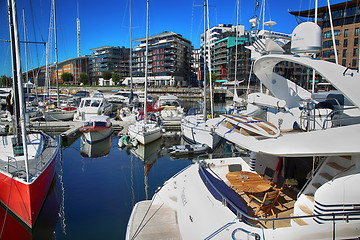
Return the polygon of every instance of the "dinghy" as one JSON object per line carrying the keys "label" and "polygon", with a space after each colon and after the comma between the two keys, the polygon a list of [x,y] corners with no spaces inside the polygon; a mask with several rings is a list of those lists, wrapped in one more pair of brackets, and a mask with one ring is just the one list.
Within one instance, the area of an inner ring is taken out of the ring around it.
{"label": "dinghy", "polygon": [[205,144],[195,144],[191,145],[181,145],[173,146],[167,149],[170,151],[170,154],[178,155],[183,154],[195,154],[202,153],[209,149],[209,147]]}

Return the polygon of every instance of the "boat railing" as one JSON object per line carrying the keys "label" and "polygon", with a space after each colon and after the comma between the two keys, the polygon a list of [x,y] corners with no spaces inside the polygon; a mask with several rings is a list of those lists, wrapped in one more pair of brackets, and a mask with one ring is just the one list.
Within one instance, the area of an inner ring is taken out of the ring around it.
{"label": "boat railing", "polygon": [[[221,196],[222,200],[222,204],[227,207],[231,206],[232,208],[236,210],[236,215],[238,219],[248,225],[248,219],[255,221],[268,222],[272,222],[272,229],[275,229],[275,222],[283,220],[302,219],[314,218],[330,216],[332,217],[333,231],[333,235],[335,240],[336,225],[335,223],[342,220],[348,223],[351,219],[350,220],[350,216],[360,216],[360,211],[353,211],[336,213],[318,214],[295,216],[276,218],[260,218],[251,216],[245,212],[240,209],[219,190],[207,176],[204,171],[204,168],[199,166],[207,166],[207,164],[203,164],[203,161],[198,161],[199,168],[206,180],[206,183],[210,185],[217,194]],[[225,230],[224,225],[212,233],[207,239],[210,239],[214,237],[222,231]],[[339,216],[342,218],[335,218]]]}
{"label": "boat railing", "polygon": [[[24,168],[23,170],[21,166],[18,165],[18,162],[15,157],[8,156],[7,167],[8,173],[15,177],[26,179],[26,176],[25,165],[22,167]],[[10,169],[10,168],[14,169],[12,172]],[[29,173],[29,177],[33,177],[30,175]]]}
{"label": "boat railing", "polygon": [[[310,129],[310,127],[311,121],[315,126],[316,120],[316,119],[320,119],[323,117],[321,116],[316,116],[315,111],[317,108],[316,104],[313,100],[322,100],[323,102],[330,101],[337,103],[332,105],[338,106],[330,112],[325,118],[323,121],[322,125],[322,129],[325,129],[328,122],[331,122],[334,115],[338,115],[340,117],[336,120],[339,121],[339,126],[342,126],[342,121],[345,120],[350,119],[354,119],[351,117],[343,117],[343,114],[345,110],[354,109],[358,108],[354,106],[346,107],[342,106],[337,98],[316,98],[314,99],[305,99],[301,101],[306,104],[303,111],[307,113],[305,116],[300,115],[300,120],[307,120],[308,127],[306,128]],[[310,115],[311,111],[314,111],[314,113]]]}

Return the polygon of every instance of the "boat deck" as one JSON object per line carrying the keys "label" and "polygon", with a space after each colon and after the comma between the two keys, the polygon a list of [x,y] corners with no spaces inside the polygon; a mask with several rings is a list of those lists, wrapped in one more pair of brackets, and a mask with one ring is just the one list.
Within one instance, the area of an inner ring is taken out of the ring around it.
{"label": "boat deck", "polygon": [[[279,204],[276,204],[273,208],[276,218],[286,218],[290,217],[293,212],[294,205],[296,200],[297,192],[286,186],[285,186],[278,199]],[[278,220],[274,222],[272,221],[254,221],[250,220],[249,222],[256,226],[266,228],[273,228],[290,227],[290,220],[289,219],[285,220]],[[247,205],[250,199],[249,195],[244,192],[238,192],[239,196],[243,201]],[[251,205],[246,207],[250,216],[254,216],[256,209],[255,205]],[[265,218],[274,218],[272,214],[268,213]]]}
{"label": "boat deck", "polygon": [[149,201],[142,201],[136,204],[130,223],[131,225],[127,227],[130,229],[129,235],[129,239],[136,239],[140,240],[155,239],[159,240],[166,239],[181,239],[178,226],[177,219],[177,213],[172,209],[163,205],[151,204],[152,201],[148,200]]}

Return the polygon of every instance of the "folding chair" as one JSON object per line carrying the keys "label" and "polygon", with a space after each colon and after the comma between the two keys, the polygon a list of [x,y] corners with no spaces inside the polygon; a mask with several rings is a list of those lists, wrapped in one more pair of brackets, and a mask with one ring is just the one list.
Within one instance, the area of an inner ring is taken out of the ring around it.
{"label": "folding chair", "polygon": [[273,207],[276,202],[280,192],[279,190],[274,190],[276,191],[266,192],[264,196],[260,197],[257,197],[253,195],[250,195],[250,200],[248,204],[248,206],[251,204],[257,205],[256,206],[257,209],[254,215],[256,216],[256,215],[260,212],[260,215],[263,219],[263,216],[261,212],[260,211],[261,210],[265,216],[270,210],[275,218],[275,214],[273,210]]}

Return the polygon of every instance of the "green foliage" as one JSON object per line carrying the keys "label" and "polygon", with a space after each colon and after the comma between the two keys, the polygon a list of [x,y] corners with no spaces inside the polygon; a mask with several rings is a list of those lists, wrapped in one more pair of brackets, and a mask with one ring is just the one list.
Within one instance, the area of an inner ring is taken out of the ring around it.
{"label": "green foliage", "polygon": [[112,74],[112,80],[117,86],[118,84],[122,78],[122,77],[118,72],[117,74],[116,72]]}
{"label": "green foliage", "polygon": [[73,74],[66,72],[62,74],[61,79],[65,82],[63,83],[68,83],[72,82],[74,78]]}
{"label": "green foliage", "polygon": [[106,80],[110,80],[111,76],[112,78],[112,73],[108,70],[107,70],[103,72],[102,75],[103,79]]}
{"label": "green foliage", "polygon": [[[218,75],[214,73],[211,74],[212,82],[214,84],[218,77]],[[206,78],[207,86],[210,82],[210,77],[208,76],[210,76],[208,72],[206,75]]]}
{"label": "green foliage", "polygon": [[12,86],[12,78],[10,77],[8,77],[4,75],[2,75],[0,79],[1,85],[3,87],[8,87]]}
{"label": "green foliage", "polygon": [[87,84],[89,80],[89,77],[87,73],[82,72],[81,74],[80,72],[79,78],[79,82],[85,84]]}

